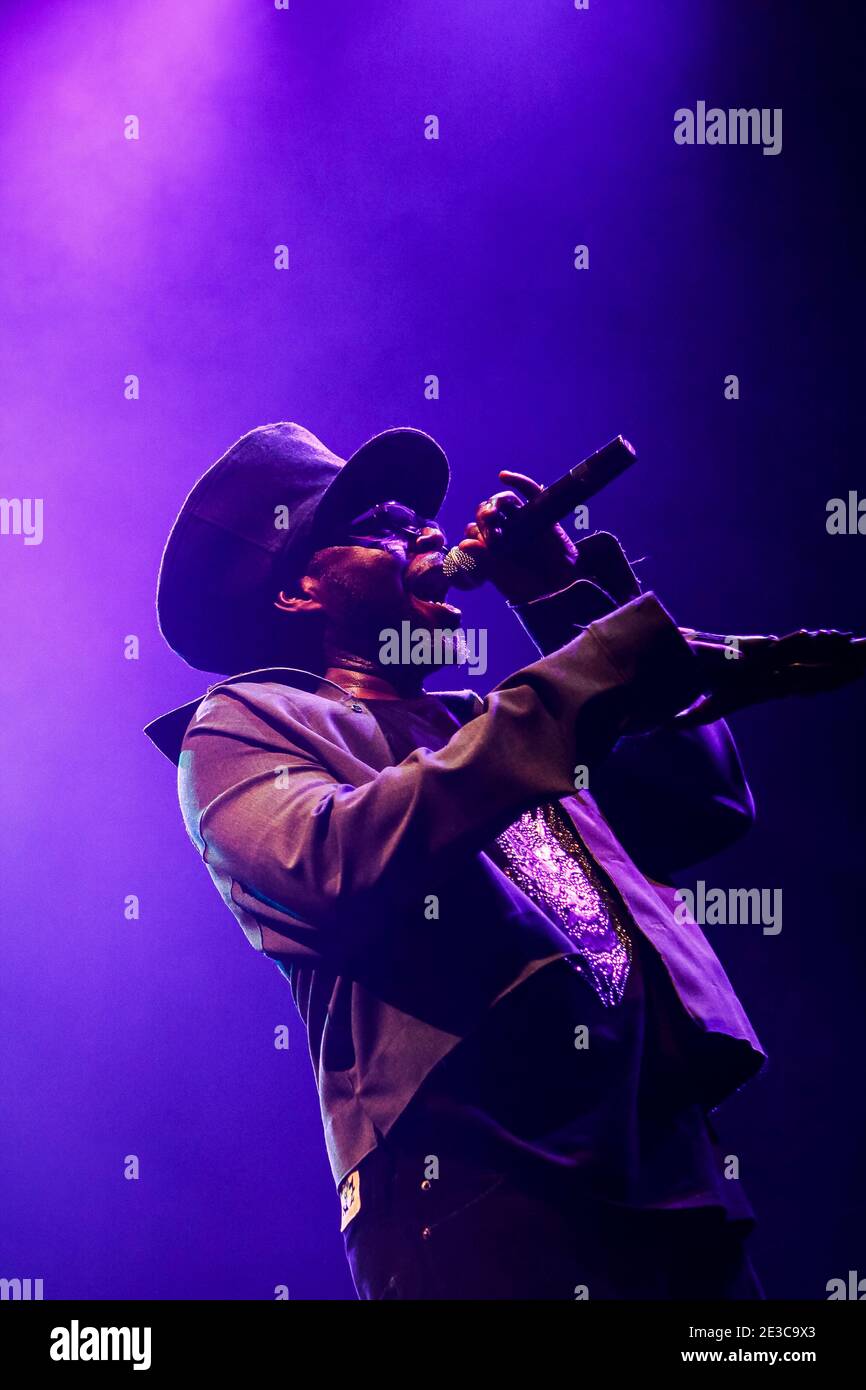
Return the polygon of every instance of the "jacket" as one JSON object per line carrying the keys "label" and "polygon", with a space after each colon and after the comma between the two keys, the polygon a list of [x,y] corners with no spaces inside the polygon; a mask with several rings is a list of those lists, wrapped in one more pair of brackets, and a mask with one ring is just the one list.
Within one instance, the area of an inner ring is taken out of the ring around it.
{"label": "jacket", "polygon": [[[481,1022],[496,1002],[549,962],[574,949],[569,937],[494,864],[484,848],[522,812],[546,799],[558,798],[592,857],[617,887],[632,920],[666,968],[691,1038],[700,1101],[712,1107],[760,1068],[765,1054],[721,965],[697,925],[675,918],[674,887],[660,878],[729,844],[750,825],[754,806],[727,726],[679,732],[669,722],[698,695],[697,661],[657,597],[646,593],[582,627],[573,618],[579,584],[517,611],[544,654],[503,681],[484,700],[471,691],[438,693],[464,723],[441,751],[417,750],[397,766],[368,706],[311,672],[274,667],[221,680],[202,697],[149,724],[146,733],[176,764],[183,822],[218,890],[253,948],[275,961],[288,980],[307,1031],[331,1168],[338,1184],[387,1133],[433,1067]],[[575,790],[577,768],[587,769],[588,789]]]}

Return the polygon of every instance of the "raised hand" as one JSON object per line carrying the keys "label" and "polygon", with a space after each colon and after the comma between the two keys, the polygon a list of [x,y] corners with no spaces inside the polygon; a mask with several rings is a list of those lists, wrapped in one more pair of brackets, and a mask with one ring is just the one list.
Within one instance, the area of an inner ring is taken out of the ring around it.
{"label": "raised hand", "polygon": [[[684,633],[705,672],[707,694],[675,722],[682,726],[708,723],[747,706],[793,695],[808,696],[838,688],[866,675],[866,640],[838,630],[798,630],[783,636],[746,636],[726,640],[725,644],[704,641],[684,628]],[[735,660],[730,655],[732,648],[740,652]]]}
{"label": "raised hand", "polygon": [[526,475],[508,470],[501,470],[498,476],[506,487],[478,505],[474,522],[468,525],[458,548],[471,555],[481,573],[511,602],[524,602],[561,589],[572,581],[577,551],[563,529],[558,523],[518,549],[502,541],[509,516],[542,490],[540,483]]}

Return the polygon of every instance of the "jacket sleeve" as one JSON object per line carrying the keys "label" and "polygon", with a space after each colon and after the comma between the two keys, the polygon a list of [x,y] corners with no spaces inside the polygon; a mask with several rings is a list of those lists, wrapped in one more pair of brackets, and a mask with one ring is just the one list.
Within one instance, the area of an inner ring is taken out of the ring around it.
{"label": "jacket sleeve", "polygon": [[458,874],[465,856],[476,854],[521,812],[542,799],[573,794],[575,764],[596,765],[606,756],[625,724],[636,717],[643,724],[670,717],[696,697],[698,663],[665,610],[650,593],[609,614],[559,650],[514,674],[490,692],[481,709],[440,751],[419,750],[358,786],[337,782],[325,768],[301,725],[289,747],[255,697],[257,687],[230,686],[212,696],[184,739],[180,768],[181,799],[188,828],[216,879],[268,907],[268,923],[285,941],[285,954],[295,946],[344,964],[366,949],[390,915],[435,889],[440,877]]}
{"label": "jacket sleeve", "polygon": [[[645,734],[621,738],[592,772],[588,789],[631,857],[653,879],[668,880],[675,871],[709,857],[742,837],[754,822],[754,803],[733,738],[725,721],[690,729],[663,726]],[[519,620],[539,650],[547,653],[574,639],[574,634],[612,609],[612,598],[597,584],[581,578],[562,591],[513,608]]]}

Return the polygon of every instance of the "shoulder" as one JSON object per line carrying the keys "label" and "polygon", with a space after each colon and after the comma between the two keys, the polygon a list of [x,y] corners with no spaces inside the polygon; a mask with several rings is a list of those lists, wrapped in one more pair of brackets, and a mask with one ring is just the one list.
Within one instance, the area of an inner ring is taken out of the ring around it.
{"label": "shoulder", "polygon": [[195,710],[187,730],[187,740],[198,731],[223,732],[231,733],[264,725],[277,729],[300,725],[317,725],[333,711],[335,701],[310,690],[290,686],[277,679],[265,680],[241,680],[221,684],[208,691]]}

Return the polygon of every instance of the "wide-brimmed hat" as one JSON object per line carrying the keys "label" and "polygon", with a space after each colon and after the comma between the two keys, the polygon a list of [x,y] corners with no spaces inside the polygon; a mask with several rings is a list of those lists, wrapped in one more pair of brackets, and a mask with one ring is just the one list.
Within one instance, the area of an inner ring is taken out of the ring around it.
{"label": "wide-brimmed hat", "polygon": [[448,461],[441,447],[426,433],[412,428],[394,428],[374,436],[344,461],[299,424],[282,422],[255,428],[238,440],[208,469],[189,493],[171,530],[162,557],[157,588],[157,615],[160,631],[171,648],[195,669],[225,674],[288,661],[302,665],[310,658],[310,623],[301,618],[293,625],[272,606],[278,590],[296,586],[314,549],[338,540],[345,525],[377,501],[398,500],[431,520],[442,505],[449,481]]}

